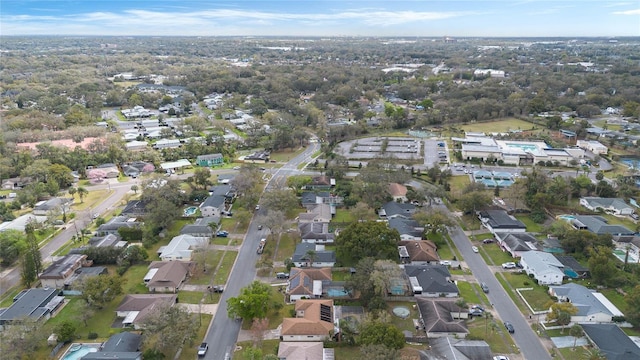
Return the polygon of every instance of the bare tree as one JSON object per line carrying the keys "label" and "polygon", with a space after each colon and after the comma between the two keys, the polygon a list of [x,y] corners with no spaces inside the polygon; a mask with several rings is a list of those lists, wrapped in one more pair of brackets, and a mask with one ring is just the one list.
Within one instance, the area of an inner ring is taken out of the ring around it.
{"label": "bare tree", "polygon": [[253,346],[259,349],[262,345],[262,341],[264,340],[265,334],[268,329],[269,325],[269,318],[256,319],[258,318],[252,320],[251,332],[253,337]]}

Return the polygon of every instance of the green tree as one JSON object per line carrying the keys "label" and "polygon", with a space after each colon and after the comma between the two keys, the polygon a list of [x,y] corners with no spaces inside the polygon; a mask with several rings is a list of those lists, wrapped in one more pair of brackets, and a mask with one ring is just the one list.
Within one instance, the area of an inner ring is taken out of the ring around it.
{"label": "green tree", "polygon": [[290,189],[275,189],[264,192],[260,203],[269,211],[279,211],[286,215],[289,218],[299,214],[299,201],[294,191]]}
{"label": "green tree", "polygon": [[78,190],[74,187],[70,187],[68,190],[68,193],[72,196],[72,200],[76,199],[75,198],[75,195],[77,191]]}
{"label": "green tree", "polygon": [[385,345],[379,344],[373,344],[369,345],[364,345],[360,347],[360,360],[391,360],[402,359],[401,355],[399,351],[395,349],[386,347]]}
{"label": "green tree", "polygon": [[137,194],[137,192],[139,189],[138,185],[134,185],[136,184],[132,185],[130,189],[135,193],[133,194]]}
{"label": "green tree", "polygon": [[142,325],[145,330],[143,334],[143,348],[154,350],[163,354],[169,358],[174,358],[176,351],[186,345],[191,346],[196,337],[197,333],[198,322],[195,314],[190,313],[184,308],[170,304],[164,304],[157,307],[146,316],[142,322]]}
{"label": "green tree", "polygon": [[258,281],[254,281],[246,287],[242,288],[238,296],[227,299],[229,317],[235,318],[239,317],[243,319],[253,320],[254,319],[261,319],[265,317],[274,304],[271,301],[271,289],[269,285]]}
{"label": "green tree", "polygon": [[194,170],[193,181],[197,187],[198,186],[199,186],[206,190],[208,186],[212,185],[212,182],[210,178],[211,177],[211,173],[209,169],[207,168],[198,168]]}
{"label": "green tree", "polygon": [[625,298],[625,301],[628,306],[627,307],[628,310],[625,312],[625,316],[626,320],[636,327],[640,327],[640,285],[636,285],[632,290],[628,292]]}
{"label": "green tree", "polygon": [[11,325],[2,330],[0,345],[0,352],[2,360],[14,360],[33,359],[37,358],[35,355],[39,347],[45,342],[48,335],[46,329],[41,322],[34,318],[26,317],[14,320]]}
{"label": "green tree", "polygon": [[400,236],[397,230],[389,228],[386,223],[374,221],[366,221],[351,224],[340,232],[336,238],[337,256],[341,259],[352,259],[357,261],[366,257],[372,257],[376,259],[397,259],[397,245],[400,240]]}
{"label": "green tree", "polygon": [[564,326],[568,325],[571,321],[572,316],[578,313],[578,309],[572,303],[568,302],[555,302],[550,305],[550,311],[551,312],[547,313],[546,320],[548,322],[554,322],[562,327],[564,333]]}
{"label": "green tree", "polygon": [[604,285],[618,273],[619,271],[615,265],[616,260],[613,255],[611,248],[601,246],[594,249],[592,248],[589,249],[589,258],[588,263],[591,276],[594,282],[598,284]]}
{"label": "green tree", "polygon": [[413,217],[420,225],[424,226],[425,230],[425,235],[428,234],[433,235],[446,232],[447,228],[455,225],[455,222],[451,216],[437,209],[426,211],[419,211],[414,213]]}
{"label": "green tree", "polygon": [[384,323],[378,320],[372,320],[374,321],[367,322],[363,324],[358,337],[358,343],[361,345],[382,345],[388,348],[397,350],[404,347],[405,341],[402,331],[392,324],[388,323]]}
{"label": "green tree", "polygon": [[488,205],[491,201],[490,197],[487,193],[479,191],[473,191],[468,193],[461,195],[457,201],[457,205],[459,209],[465,213],[471,213],[482,209]]}
{"label": "green tree", "polygon": [[52,164],[49,168],[49,178],[48,180],[56,183],[60,189],[64,189],[70,186],[73,182],[73,177],[71,174],[71,169],[64,165],[58,164]]}
{"label": "green tree", "polygon": [[55,330],[54,330],[58,337],[59,342],[67,343],[73,341],[76,337],[76,326],[70,321],[64,321],[56,326]]}
{"label": "green tree", "polygon": [[0,231],[0,266],[4,267],[8,267],[14,264],[16,260],[20,258],[21,255],[26,247],[26,236],[17,230],[7,230],[3,231]]}
{"label": "green tree", "polygon": [[124,279],[117,275],[101,275],[99,276],[87,277],[83,279],[79,286],[82,291],[81,298],[87,302],[92,308],[101,309],[108,303],[119,295],[123,293],[123,285],[125,281]]}
{"label": "green tree", "polygon": [[37,240],[35,236],[35,229],[32,223],[25,226],[26,242],[26,248],[23,257],[23,266],[21,274],[23,283],[25,286],[29,287],[36,281],[38,276],[43,270],[42,259]]}

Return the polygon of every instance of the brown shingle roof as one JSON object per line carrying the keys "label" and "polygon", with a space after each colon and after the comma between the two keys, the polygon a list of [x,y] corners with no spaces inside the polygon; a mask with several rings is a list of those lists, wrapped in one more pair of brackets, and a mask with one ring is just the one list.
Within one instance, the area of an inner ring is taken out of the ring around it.
{"label": "brown shingle roof", "polygon": [[313,295],[313,280],[321,280],[331,281],[331,269],[329,268],[310,269],[292,268],[290,274],[288,293],[291,295]]}
{"label": "brown shingle roof", "polygon": [[389,192],[392,197],[399,197],[406,196],[407,192],[407,188],[404,186],[398,183],[390,183],[388,189]]}
{"label": "brown shingle roof", "polygon": [[178,287],[189,273],[193,263],[189,262],[171,261],[156,261],[149,264],[149,269],[157,268],[158,270],[148,284],[148,287]]}
{"label": "brown shingle roof", "polygon": [[410,261],[415,262],[426,262],[439,261],[440,259],[437,253],[437,247],[432,241],[428,240],[423,240],[413,241],[410,240],[406,241],[400,241],[399,246],[405,246],[409,255]]}
{"label": "brown shingle roof", "polygon": [[328,335],[334,328],[333,322],[321,320],[321,305],[329,306],[333,314],[333,300],[323,300],[298,300],[295,305],[296,314],[303,314],[303,317],[291,318],[287,318],[283,319],[281,335]]}

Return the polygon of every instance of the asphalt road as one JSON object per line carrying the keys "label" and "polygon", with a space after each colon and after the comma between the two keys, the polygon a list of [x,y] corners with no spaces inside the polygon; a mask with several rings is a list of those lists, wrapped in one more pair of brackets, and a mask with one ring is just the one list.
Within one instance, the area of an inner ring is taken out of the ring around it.
{"label": "asphalt road", "polygon": [[[450,230],[451,239],[462,255],[467,265],[477,280],[486,283],[491,291],[487,295],[489,300],[493,305],[494,312],[497,313],[496,319],[503,332],[507,332],[502,325],[502,321],[508,321],[512,323],[515,329],[515,333],[511,335],[519,349],[524,359],[547,360],[551,360],[550,355],[538,337],[531,328],[523,315],[510,298],[480,254],[473,252],[471,248],[471,242],[458,225]],[[443,211],[447,211],[444,205],[438,205]]]}
{"label": "asphalt road", "polygon": [[[232,358],[241,324],[240,322],[229,318],[227,314],[227,299],[238,296],[240,289],[251,283],[256,278],[256,270],[255,265],[258,259],[258,255],[256,251],[260,239],[267,236],[267,229],[259,230],[255,217],[262,214],[267,210],[263,208],[255,213],[239,252],[237,259],[230,274],[225,290],[220,299],[216,313],[203,341],[209,343],[209,350],[203,359],[218,360],[226,360]],[[283,166],[274,172],[265,189],[277,188],[286,184],[286,177],[302,172],[297,168],[302,163],[310,161],[311,157],[321,146],[317,143],[312,143],[307,149],[292,159]]]}

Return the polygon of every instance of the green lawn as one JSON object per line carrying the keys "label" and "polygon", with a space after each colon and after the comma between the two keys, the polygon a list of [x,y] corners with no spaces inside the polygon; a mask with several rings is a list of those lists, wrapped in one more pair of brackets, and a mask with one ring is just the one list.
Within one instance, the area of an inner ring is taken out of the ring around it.
{"label": "green lawn", "polygon": [[273,152],[270,155],[270,159],[279,162],[286,162],[290,160],[292,158],[303,152],[306,149],[303,147],[296,149],[290,149]]}
{"label": "green lawn", "polygon": [[167,233],[166,238],[171,239],[176,236],[179,235],[180,231],[185,225],[193,223],[193,219],[179,219],[177,220],[176,220],[171,224],[167,230]]}
{"label": "green lawn", "polygon": [[288,258],[292,257],[292,256],[299,241],[298,237],[293,235],[289,233],[282,234],[275,258],[275,261],[284,261]]}
{"label": "green lawn", "polygon": [[[275,308],[271,310],[267,313],[267,317],[269,321],[269,329],[276,329],[282,322],[284,317],[291,317],[291,314],[294,308],[294,304],[284,304],[284,291],[280,292],[279,290],[284,290],[284,287],[277,287],[279,288],[271,287],[271,300],[274,304],[278,304]],[[243,326],[244,329],[244,323]]]}
{"label": "green lawn", "polygon": [[[279,343],[279,340],[263,340],[260,347],[262,351],[262,355],[265,356],[270,354],[277,355],[277,351]],[[245,341],[243,342],[238,342],[237,345],[240,349],[239,351],[235,352],[233,357],[236,359],[248,359],[248,354],[246,350],[253,347],[253,341]],[[184,359],[191,359],[194,357],[188,358],[185,357]],[[337,359],[341,358],[336,357]]]}
{"label": "green lawn", "polygon": [[[123,277],[126,281],[123,288],[125,294],[144,294],[149,293],[148,289],[145,285],[143,280],[145,275],[148,271],[148,265],[144,264],[145,265],[136,265],[132,266],[124,273]],[[112,274],[115,273],[115,268],[109,268],[109,272]]]}
{"label": "green lawn", "polygon": [[460,292],[460,296],[469,304],[484,304],[487,298],[483,296],[484,300],[480,298],[479,294],[484,294],[477,284],[473,284],[468,282],[462,281],[457,281],[456,283]]}
{"label": "green lawn", "polygon": [[227,237],[214,237],[211,242],[212,244],[219,245],[225,245],[223,246],[229,245],[229,244],[231,241],[231,239]]}
{"label": "green lawn", "polygon": [[335,281],[346,281],[350,279],[351,277],[351,273],[348,271],[332,271],[332,280]]}
{"label": "green lawn", "polygon": [[513,118],[507,118],[507,119],[495,121],[485,122],[479,122],[471,124],[463,125],[459,127],[466,132],[482,132],[486,133],[501,132],[499,133],[508,132],[511,130],[530,130],[536,126],[535,124],[525,121]]}
{"label": "green lawn", "polygon": [[480,253],[487,263],[489,265],[500,265],[505,262],[510,262],[515,261],[508,252],[504,252],[495,242],[490,244],[483,244],[479,247]]}
{"label": "green lawn", "polygon": [[77,329],[77,335],[82,339],[87,339],[88,334],[92,332],[97,333],[100,339],[107,339],[113,333],[121,332],[119,329],[112,329],[111,326],[116,317],[115,310],[125,296],[123,295],[117,297],[103,308],[95,311],[91,319],[87,321],[87,326],[81,321],[79,321],[78,316],[80,312],[80,303],[85,300],[74,296],[67,296],[68,303],[64,307],[57,315],[46,322],[45,326],[49,327],[52,329],[57,325],[65,321],[70,321],[76,325]]}
{"label": "green lawn", "polygon": [[616,291],[615,289],[604,289],[598,291],[602,293],[602,294],[618,308],[622,313],[626,313],[628,310],[628,305],[626,301],[624,296]]}
{"label": "green lawn", "polygon": [[204,338],[209,325],[212,319],[212,315],[206,314],[199,314],[198,317],[199,329],[198,327],[196,338],[192,346],[186,346],[183,348],[179,358],[181,360],[191,360],[197,358],[197,348],[199,344],[198,339],[202,339]]}
{"label": "green lawn", "polygon": [[203,298],[204,294],[203,292],[195,291],[179,291],[178,295],[180,303],[195,304],[199,304],[200,302]]}
{"label": "green lawn", "polygon": [[214,284],[226,284],[228,278],[232,267],[234,263],[237,256],[237,251],[226,251],[218,268],[214,277]]}
{"label": "green lawn", "polygon": [[512,288],[509,282],[505,278],[503,273],[496,273],[496,277],[505,290],[509,296],[520,310],[524,314],[529,312],[528,308],[525,305],[522,300]]}
{"label": "green lawn", "polygon": [[515,217],[527,226],[526,227],[527,232],[533,232],[538,233],[543,231],[543,225],[541,224],[535,223],[533,220],[532,221],[528,215],[516,215]]}
{"label": "green lawn", "polygon": [[470,177],[467,175],[460,175],[458,176],[452,176],[449,181],[449,182],[451,189],[451,194],[455,196],[459,196],[462,192],[462,188],[463,190],[471,181],[470,182]]}
{"label": "green lawn", "polygon": [[[535,284],[534,280],[530,278],[524,273],[519,274],[515,273],[506,273],[502,273],[504,278],[514,290],[518,288],[533,288],[533,290],[527,291],[521,291],[521,294],[535,311],[540,311],[547,310],[549,303],[552,299],[547,292],[547,287]],[[525,314],[529,312],[526,308]],[[521,301],[517,302],[521,304]]]}
{"label": "green lawn", "polygon": [[[389,301],[387,304],[387,312],[391,321],[391,323],[401,330],[415,332],[415,327],[413,323],[413,319],[419,319],[420,316],[418,311],[415,302],[396,302]],[[404,307],[410,310],[410,314],[407,318],[403,319],[393,314],[392,310],[399,306]]]}
{"label": "green lawn", "polygon": [[77,193],[74,198],[74,204],[72,204],[72,211],[80,211],[88,209],[93,207],[101,203],[105,199],[111,195],[115,191],[103,190],[91,190],[83,197],[83,201],[81,202]]}
{"label": "green lawn", "polygon": [[468,321],[467,325],[470,332],[469,337],[476,339],[481,339],[486,341],[489,345],[492,352],[498,354],[509,354],[514,352],[514,347],[515,345],[512,338],[507,333],[503,331],[503,326],[501,325],[499,320],[476,317],[472,320]]}
{"label": "green lawn", "polygon": [[336,214],[334,218],[333,217],[332,222],[343,223],[349,223],[354,221],[355,220],[352,215],[350,211],[347,209],[340,208],[336,210]]}

